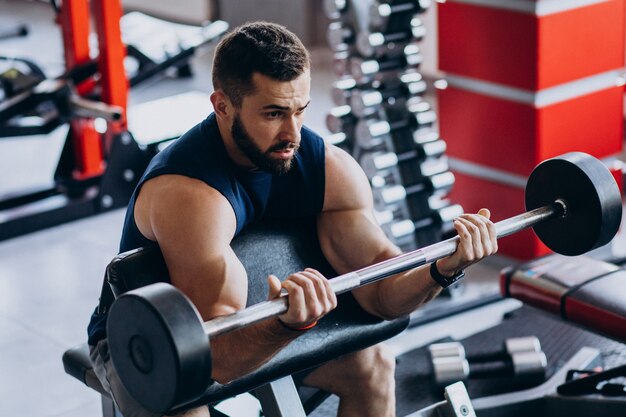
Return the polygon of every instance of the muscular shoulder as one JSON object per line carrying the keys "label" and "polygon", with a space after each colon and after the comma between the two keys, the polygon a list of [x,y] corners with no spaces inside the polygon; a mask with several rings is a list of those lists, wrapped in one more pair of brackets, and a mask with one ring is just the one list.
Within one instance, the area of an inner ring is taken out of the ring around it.
{"label": "muscular shoulder", "polygon": [[187,241],[192,245],[207,241],[209,237],[228,244],[235,232],[236,222],[233,210],[225,197],[218,191],[199,180],[179,175],[162,175],[147,181],[142,187],[137,199],[135,207],[135,219],[138,227],[145,236],[162,244],[166,241]]}
{"label": "muscular shoulder", "polygon": [[324,211],[341,210],[368,209],[372,207],[372,198],[370,186],[366,176],[359,165],[348,153],[333,145],[325,144],[326,177],[326,184],[324,206]]}

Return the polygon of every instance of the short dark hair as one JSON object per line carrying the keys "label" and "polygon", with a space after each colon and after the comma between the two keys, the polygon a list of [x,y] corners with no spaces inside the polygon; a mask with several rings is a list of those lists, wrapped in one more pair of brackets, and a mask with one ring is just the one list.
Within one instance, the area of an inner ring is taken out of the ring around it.
{"label": "short dark hair", "polygon": [[214,57],[212,77],[214,90],[221,89],[234,105],[239,107],[245,96],[253,93],[255,87],[252,81],[254,71],[278,81],[289,81],[293,80],[305,72],[310,66],[310,55],[298,37],[283,26],[267,22],[245,23],[230,32],[221,40],[216,49]]}

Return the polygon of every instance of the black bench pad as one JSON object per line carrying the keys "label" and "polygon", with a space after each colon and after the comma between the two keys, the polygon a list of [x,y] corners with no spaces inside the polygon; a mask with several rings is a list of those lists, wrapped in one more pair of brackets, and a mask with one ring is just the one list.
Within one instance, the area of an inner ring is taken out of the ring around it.
{"label": "black bench pad", "polygon": [[100,382],[96,376],[92,368],[89,356],[89,347],[87,343],[83,343],[67,350],[62,357],[65,372],[79,380],[89,387],[107,396],[109,395],[103,388]]}

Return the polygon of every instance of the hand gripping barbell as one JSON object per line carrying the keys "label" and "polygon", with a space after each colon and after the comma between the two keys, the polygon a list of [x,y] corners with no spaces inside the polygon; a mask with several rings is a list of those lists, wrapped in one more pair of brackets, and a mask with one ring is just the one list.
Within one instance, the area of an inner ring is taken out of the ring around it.
{"label": "hand gripping barbell", "polygon": [[[213,337],[242,328],[286,312],[288,308],[285,297],[259,303],[236,313],[204,322],[193,304],[180,292],[168,284],[161,283],[151,285],[123,294],[114,302],[110,311],[107,327],[111,358],[124,385],[138,402],[150,410],[161,412],[186,404],[200,396],[211,383],[211,356],[210,341]],[[540,163],[529,177],[525,194],[527,212],[496,223],[497,237],[503,237],[532,226],[540,239],[553,251],[566,255],[579,255],[609,242],[617,232],[621,219],[622,208],[620,192],[611,174],[602,162],[584,153],[571,153]],[[331,288],[339,294],[431,262],[451,254],[456,250],[459,240],[458,236],[334,278],[330,280]]]}

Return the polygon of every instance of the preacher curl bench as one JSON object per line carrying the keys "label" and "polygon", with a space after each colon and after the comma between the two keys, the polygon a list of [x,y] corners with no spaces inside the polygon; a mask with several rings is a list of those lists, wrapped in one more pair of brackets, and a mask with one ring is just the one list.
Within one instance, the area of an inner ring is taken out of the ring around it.
{"label": "preacher curl bench", "polygon": [[[317,326],[296,339],[267,363],[252,373],[226,385],[214,383],[191,405],[212,404],[252,390],[261,403],[265,417],[287,416],[292,417],[303,416],[319,403],[319,392],[310,398],[303,407],[290,374],[318,365],[345,354],[368,347],[391,337],[405,329],[409,323],[407,317],[389,321],[380,320],[363,311],[349,293],[339,297],[338,307],[324,318]],[[249,277],[247,306],[266,300],[267,292],[266,278],[270,273],[284,278],[294,271],[302,270],[306,267],[314,267],[327,276],[333,276],[334,272],[321,253],[315,229],[315,219],[304,221],[265,221],[245,231],[233,240],[232,247],[245,267]],[[169,282],[169,275],[161,253],[156,245],[129,251],[116,256],[106,269],[105,285],[110,285],[116,295],[156,282]],[[112,400],[102,387],[91,368],[88,345],[84,343],[66,351],[63,357],[65,371],[102,395],[103,417],[118,416]]]}

